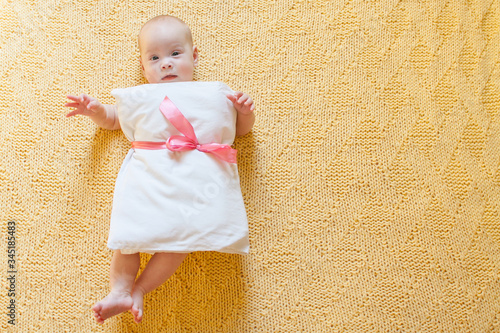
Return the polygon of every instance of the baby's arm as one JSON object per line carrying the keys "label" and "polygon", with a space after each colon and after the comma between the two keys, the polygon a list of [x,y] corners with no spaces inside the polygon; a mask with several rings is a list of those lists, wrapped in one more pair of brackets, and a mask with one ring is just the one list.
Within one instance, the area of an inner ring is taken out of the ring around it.
{"label": "baby's arm", "polygon": [[237,111],[236,132],[236,136],[242,136],[250,132],[254,124],[255,120],[255,115],[253,111],[255,107],[252,99],[249,95],[242,92],[235,92],[235,94],[233,95],[228,94],[227,97],[233,104]]}
{"label": "baby's arm", "polygon": [[121,128],[117,117],[116,106],[112,105],[106,105],[101,103],[96,99],[82,93],[79,97],[68,95],[67,98],[75,102],[73,103],[67,103],[63,106],[76,108],[65,116],[69,117],[80,114],[88,116],[91,120],[99,126],[105,129],[113,130]]}

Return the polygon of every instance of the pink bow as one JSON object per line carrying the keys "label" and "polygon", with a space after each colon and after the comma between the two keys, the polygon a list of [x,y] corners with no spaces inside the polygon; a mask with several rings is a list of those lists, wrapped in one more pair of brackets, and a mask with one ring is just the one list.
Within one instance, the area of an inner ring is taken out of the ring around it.
{"label": "pink bow", "polygon": [[164,149],[166,148],[172,151],[183,151],[197,149],[200,151],[213,154],[221,159],[231,163],[237,163],[236,155],[238,150],[232,148],[230,145],[217,143],[199,144],[192,126],[168,97],[165,97],[160,106],[160,110],[165,117],[170,121],[175,128],[186,136],[173,135],[166,142],[144,142],[136,141],[132,142],[132,147],[142,149]]}

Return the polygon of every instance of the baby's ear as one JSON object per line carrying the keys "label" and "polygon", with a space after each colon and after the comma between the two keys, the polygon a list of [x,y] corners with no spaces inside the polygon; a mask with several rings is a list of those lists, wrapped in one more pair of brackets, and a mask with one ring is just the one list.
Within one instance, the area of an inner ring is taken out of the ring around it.
{"label": "baby's ear", "polygon": [[198,50],[196,46],[193,46],[193,63],[195,67],[198,65]]}
{"label": "baby's ear", "polygon": [[144,76],[144,67],[142,63],[142,59],[140,55],[139,57],[139,61],[141,66],[141,71]]}

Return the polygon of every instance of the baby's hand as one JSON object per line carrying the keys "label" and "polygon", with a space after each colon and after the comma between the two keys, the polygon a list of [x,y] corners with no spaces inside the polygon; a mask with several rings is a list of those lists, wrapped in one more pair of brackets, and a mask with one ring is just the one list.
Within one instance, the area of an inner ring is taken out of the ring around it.
{"label": "baby's hand", "polygon": [[67,103],[63,106],[76,108],[66,115],[66,117],[70,117],[76,115],[82,115],[91,116],[102,110],[104,110],[104,106],[97,99],[84,94],[80,94],[82,95],[78,96],[67,95],[67,98],[75,102],[73,103]]}
{"label": "baby's hand", "polygon": [[231,94],[226,95],[226,96],[233,104],[235,108],[239,113],[244,114],[250,114],[253,112],[254,108],[255,107],[252,99],[248,94],[241,92],[237,91],[234,95],[229,95]]}

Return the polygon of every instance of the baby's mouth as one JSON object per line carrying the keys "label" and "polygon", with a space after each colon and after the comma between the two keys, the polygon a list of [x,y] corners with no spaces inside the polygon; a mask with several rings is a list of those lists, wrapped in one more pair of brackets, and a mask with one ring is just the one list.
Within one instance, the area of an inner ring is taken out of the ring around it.
{"label": "baby's mouth", "polygon": [[162,80],[169,80],[174,79],[178,76],[174,75],[167,75],[163,77]]}

